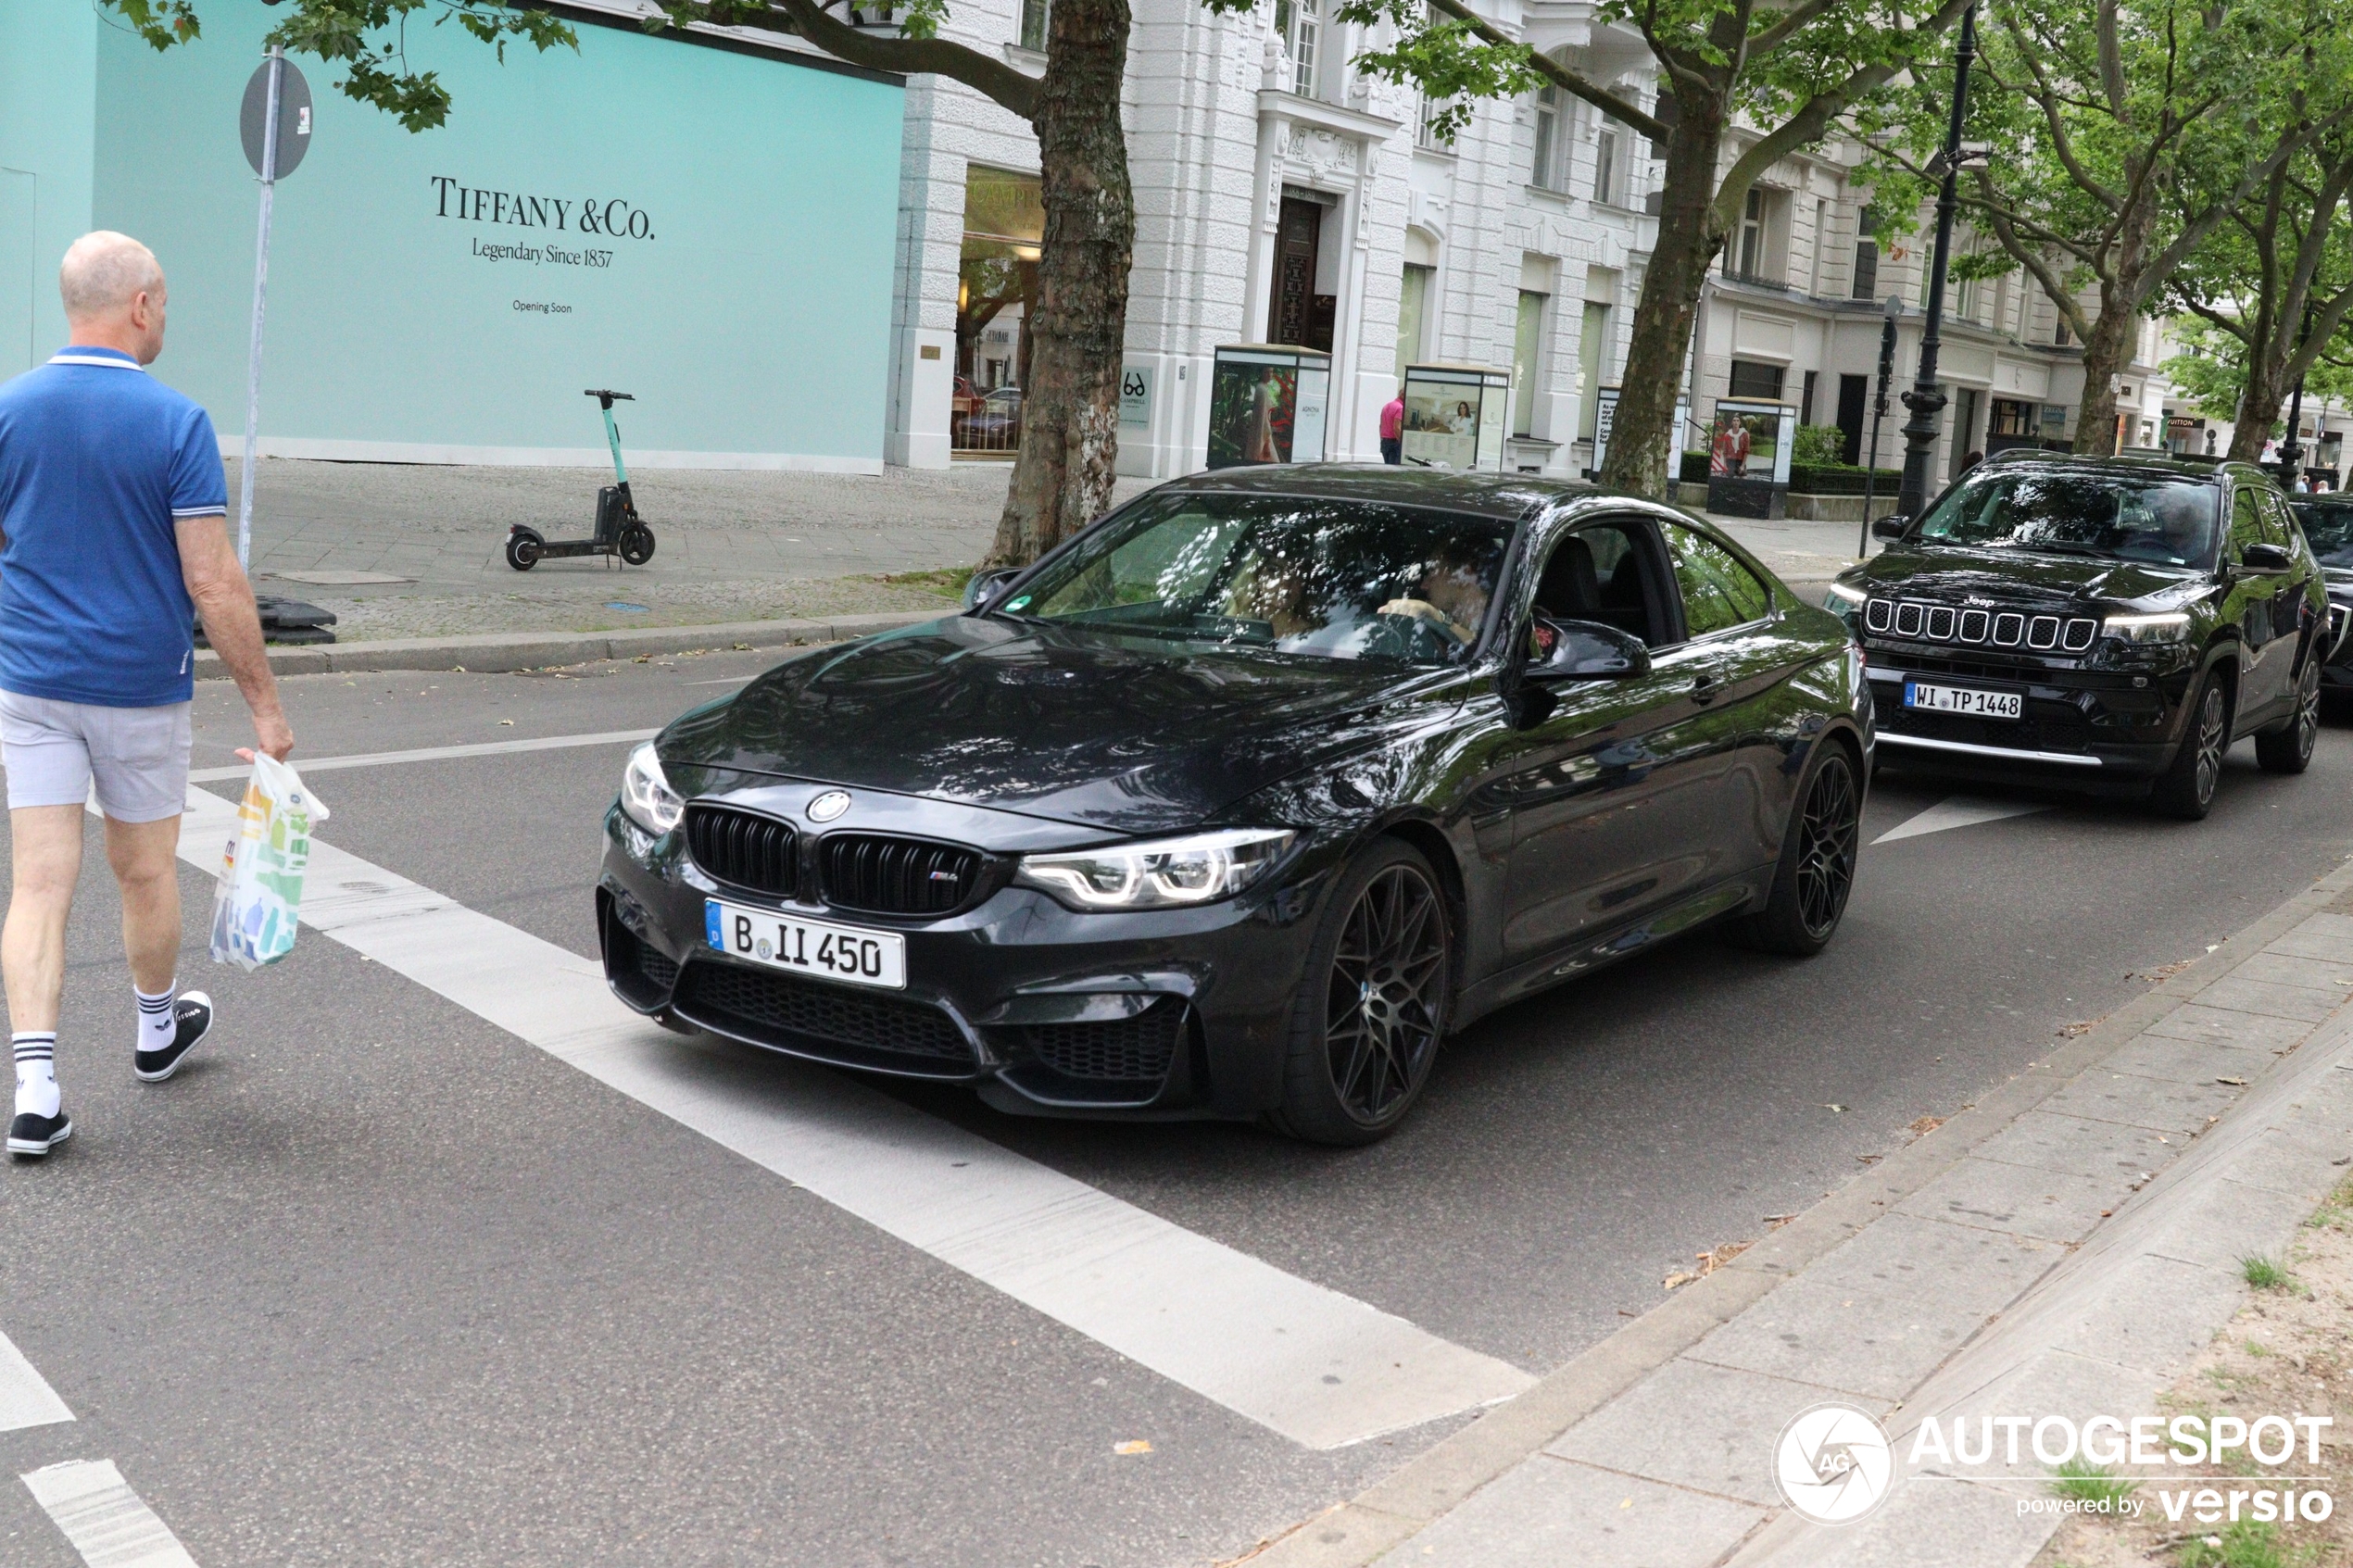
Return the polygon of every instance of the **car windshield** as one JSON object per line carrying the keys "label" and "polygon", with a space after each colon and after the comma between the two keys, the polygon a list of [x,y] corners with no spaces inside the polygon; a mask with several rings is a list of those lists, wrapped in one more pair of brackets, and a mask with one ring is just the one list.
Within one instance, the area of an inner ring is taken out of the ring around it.
{"label": "car windshield", "polygon": [[1364,501],[1251,495],[1176,495],[1151,503],[1090,531],[1074,550],[1051,563],[1000,608],[1003,613],[1065,626],[1084,626],[1155,638],[1239,645],[1296,654],[1410,664],[1442,664],[1461,659],[1477,640],[1488,613],[1513,530],[1507,521]]}
{"label": "car windshield", "polygon": [[1999,469],[1976,475],[1947,494],[1923,517],[1915,536],[1921,543],[2019,548],[2183,565],[2194,564],[2210,556],[2215,537],[2217,486],[2200,482],[2120,473]]}
{"label": "car windshield", "polygon": [[2313,554],[2325,565],[2353,569],[2353,496],[2344,500],[2299,500],[2294,508]]}

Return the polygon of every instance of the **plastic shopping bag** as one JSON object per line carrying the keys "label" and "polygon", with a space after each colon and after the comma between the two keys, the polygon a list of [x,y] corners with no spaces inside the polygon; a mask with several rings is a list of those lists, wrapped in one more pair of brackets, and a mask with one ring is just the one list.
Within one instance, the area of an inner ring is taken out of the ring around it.
{"label": "plastic shopping bag", "polygon": [[250,971],[283,959],[294,945],[313,822],[327,820],[328,809],[307,790],[294,767],[257,752],[252,775],[240,806],[237,831],[227,845],[216,891],[210,941],[211,958]]}

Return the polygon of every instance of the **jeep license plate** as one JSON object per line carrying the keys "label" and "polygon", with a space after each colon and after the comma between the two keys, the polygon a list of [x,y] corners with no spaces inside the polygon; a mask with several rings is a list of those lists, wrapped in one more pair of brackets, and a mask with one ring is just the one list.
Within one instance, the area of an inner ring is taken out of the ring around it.
{"label": "jeep license plate", "polygon": [[1904,689],[1904,707],[1914,709],[2010,721],[2022,719],[2022,695],[1906,681]]}

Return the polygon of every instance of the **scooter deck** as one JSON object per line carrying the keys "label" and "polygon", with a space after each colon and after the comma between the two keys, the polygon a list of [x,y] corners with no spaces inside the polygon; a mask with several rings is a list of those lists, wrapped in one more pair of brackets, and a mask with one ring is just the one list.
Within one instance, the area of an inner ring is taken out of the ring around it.
{"label": "scooter deck", "polygon": [[573,540],[570,541],[547,541],[540,551],[543,558],[576,557],[617,554],[618,545],[590,540]]}

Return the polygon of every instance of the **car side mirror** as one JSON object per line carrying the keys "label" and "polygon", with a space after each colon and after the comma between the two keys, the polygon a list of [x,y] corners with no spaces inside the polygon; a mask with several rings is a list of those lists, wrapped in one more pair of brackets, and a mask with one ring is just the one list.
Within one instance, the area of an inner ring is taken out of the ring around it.
{"label": "car side mirror", "polygon": [[1001,568],[997,570],[975,571],[966,583],[963,596],[963,609],[969,614],[983,609],[997,595],[1000,590],[1021,573],[1026,568]]}
{"label": "car side mirror", "polygon": [[2291,570],[2294,561],[2288,550],[2282,546],[2267,543],[2257,543],[2246,546],[2241,555],[2241,564],[2250,571],[2264,573],[2283,573]]}
{"label": "car side mirror", "polygon": [[1901,541],[1911,521],[1903,514],[1892,514],[1875,521],[1871,526],[1870,533],[1874,538],[1888,542]]}
{"label": "car side mirror", "polygon": [[1530,625],[1525,675],[1529,681],[1547,684],[1579,680],[1631,678],[1649,674],[1651,666],[1648,649],[1642,640],[1617,628],[1598,622],[1556,620],[1539,614]]}

